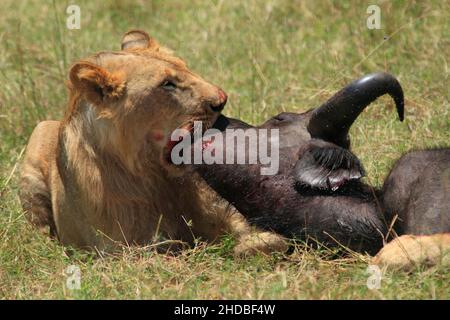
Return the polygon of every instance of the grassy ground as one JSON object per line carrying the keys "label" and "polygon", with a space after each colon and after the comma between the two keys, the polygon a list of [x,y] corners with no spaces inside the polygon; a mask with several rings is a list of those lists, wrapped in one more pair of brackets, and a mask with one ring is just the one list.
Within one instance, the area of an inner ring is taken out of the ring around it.
{"label": "grassy ground", "polygon": [[[332,262],[317,252],[306,252],[299,246],[291,256],[258,257],[237,261],[231,255],[232,242],[229,238],[214,246],[199,246],[175,258],[157,254],[145,249],[125,249],[121,256],[100,258],[78,250],[69,254],[58,244],[36,233],[25,221],[17,197],[17,165],[31,130],[40,120],[61,118],[67,97],[64,82],[68,68],[72,62],[96,51],[118,49],[121,35],[130,28],[142,28],[188,61],[191,68],[226,90],[230,97],[225,113],[256,124],[280,111],[302,111],[319,104],[349,81],[369,72],[385,70],[397,75],[404,88],[406,96],[406,123],[398,123],[391,100],[383,97],[361,116],[352,130],[353,149],[366,166],[369,182],[379,186],[394,161],[405,151],[432,146],[450,146],[449,104],[450,3],[446,1],[241,1],[103,1],[69,1],[81,7],[81,30],[67,30],[65,22],[67,1],[25,1],[3,0],[0,10],[0,235],[0,298],[227,298],[308,298],[355,299],[366,298],[450,298],[449,268],[419,269],[411,273],[388,272],[383,275],[380,289],[368,290],[367,255]],[[366,29],[367,6],[378,2],[381,8],[382,30]],[[76,264],[81,270],[81,290],[66,289],[65,267]]]}

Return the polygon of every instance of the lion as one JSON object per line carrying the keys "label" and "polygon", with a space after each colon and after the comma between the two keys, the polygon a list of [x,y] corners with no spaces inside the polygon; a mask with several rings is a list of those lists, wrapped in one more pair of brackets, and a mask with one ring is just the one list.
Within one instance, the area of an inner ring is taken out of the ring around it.
{"label": "lion", "polygon": [[252,228],[240,213],[223,200],[193,173],[188,174],[171,163],[170,154],[175,144],[169,137],[176,128],[191,130],[194,121],[202,121],[205,130],[213,124],[226,104],[227,96],[222,89],[204,80],[188,68],[186,63],[141,30],[131,30],[123,36],[120,52],[101,52],[74,64],[70,69],[68,82],[69,100],[64,118],[60,121],[43,121],[36,126],[30,138],[21,168],[20,187],[20,199],[27,218],[33,225],[60,241],[63,245],[105,251],[115,250],[122,245],[145,245],[165,242],[193,245],[198,238],[212,243],[225,234],[231,234],[236,240],[235,255],[243,255],[261,252],[286,251],[287,245],[281,236]]}

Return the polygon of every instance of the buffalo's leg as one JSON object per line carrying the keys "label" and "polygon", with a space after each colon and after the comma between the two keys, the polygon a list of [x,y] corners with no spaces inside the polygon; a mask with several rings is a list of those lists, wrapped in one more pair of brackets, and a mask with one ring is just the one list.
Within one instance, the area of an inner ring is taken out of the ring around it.
{"label": "buffalo's leg", "polygon": [[400,234],[430,234],[450,232],[450,149],[436,149],[434,150],[414,151],[405,155],[397,161],[385,182],[383,188],[383,205],[389,219],[393,219],[397,215],[396,231]]}
{"label": "buffalo's leg", "polygon": [[389,219],[393,219],[397,214],[396,230],[401,236],[392,240],[374,258],[372,263],[408,269],[417,264],[428,264],[433,265],[439,263],[450,264],[450,149],[436,149],[410,152],[397,161],[385,182],[383,188],[383,205]]}

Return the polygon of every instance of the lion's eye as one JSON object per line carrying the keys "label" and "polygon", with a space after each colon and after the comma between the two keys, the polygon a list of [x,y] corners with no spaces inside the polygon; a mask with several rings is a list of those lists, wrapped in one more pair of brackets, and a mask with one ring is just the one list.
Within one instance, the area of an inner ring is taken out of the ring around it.
{"label": "lion's eye", "polygon": [[161,85],[162,88],[166,90],[171,91],[175,90],[177,87],[175,83],[169,80],[165,80],[167,81],[164,81]]}

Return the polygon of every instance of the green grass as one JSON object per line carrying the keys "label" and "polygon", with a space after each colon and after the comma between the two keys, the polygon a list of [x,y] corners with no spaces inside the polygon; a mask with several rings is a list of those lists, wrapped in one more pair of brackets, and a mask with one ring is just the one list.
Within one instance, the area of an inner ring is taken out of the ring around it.
{"label": "green grass", "polygon": [[[67,98],[64,82],[71,63],[99,50],[118,50],[122,33],[132,28],[144,29],[187,61],[191,68],[212,82],[220,85],[230,95],[225,114],[258,123],[281,111],[303,111],[318,105],[348,82],[369,72],[385,70],[396,75],[404,87],[406,98],[406,123],[397,122],[392,102],[387,98],[380,99],[360,117],[351,132],[354,152],[362,159],[368,172],[368,182],[379,186],[396,159],[407,150],[438,146],[449,146],[450,130],[449,103],[450,3],[446,1],[239,1],[103,1],[75,1],[81,8],[81,30],[69,30],[65,28],[66,6],[74,1],[25,1],[3,0],[0,10],[0,227],[0,298],[93,298],[189,298],[274,298],[339,299],[384,298],[417,299],[450,298],[450,269],[439,266],[429,269],[418,269],[411,273],[391,272],[384,273],[380,290],[370,290],[366,287],[368,256],[360,256],[332,261],[317,252],[304,250],[299,246],[290,256],[258,257],[238,261],[232,257],[232,242],[229,238],[214,246],[200,245],[175,257],[155,253],[147,249],[125,249],[122,255],[100,258],[85,252],[72,250],[70,254],[64,248],[33,230],[23,216],[17,195],[17,165],[32,129],[40,120],[61,118]],[[382,30],[366,29],[366,6],[378,2],[381,8]],[[79,266],[82,274],[81,289],[72,291],[66,288],[65,268],[73,264]]]}

